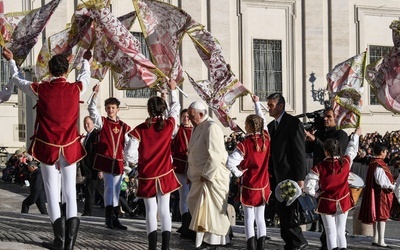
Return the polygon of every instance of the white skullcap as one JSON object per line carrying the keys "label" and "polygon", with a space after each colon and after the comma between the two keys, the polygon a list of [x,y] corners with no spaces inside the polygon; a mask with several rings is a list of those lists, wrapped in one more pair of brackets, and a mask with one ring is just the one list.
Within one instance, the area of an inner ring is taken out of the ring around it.
{"label": "white skullcap", "polygon": [[192,108],[198,110],[205,110],[207,109],[205,105],[201,102],[197,101],[193,102],[192,102],[189,107],[190,108]]}

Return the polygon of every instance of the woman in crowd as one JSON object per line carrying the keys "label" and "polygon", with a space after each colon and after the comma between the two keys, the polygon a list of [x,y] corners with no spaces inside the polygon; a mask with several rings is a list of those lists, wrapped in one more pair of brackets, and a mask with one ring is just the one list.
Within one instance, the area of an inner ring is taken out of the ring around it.
{"label": "woman in crowd", "polygon": [[186,180],[187,176],[186,174],[187,170],[187,150],[193,127],[189,118],[188,111],[187,109],[183,109],[180,114],[180,119],[181,123],[177,132],[173,139],[172,148],[173,164],[175,172],[182,186],[179,190],[179,208],[182,222],[182,226],[178,230],[182,238],[195,239],[195,232],[189,229],[189,226],[191,219],[188,209],[187,200],[187,196],[189,192],[189,185]]}
{"label": "woman in crowd", "polygon": [[[248,115],[245,122],[246,137],[244,141],[238,143],[236,147],[228,159],[227,164],[228,169],[237,177],[241,177],[241,181],[240,200],[244,209],[245,227],[245,234],[247,242],[247,250],[259,250],[264,249],[265,245],[266,229],[266,224],[264,218],[265,205],[268,201],[271,193],[269,181],[268,166],[268,162],[270,154],[270,138],[268,134],[261,110],[258,97],[254,95],[252,98],[255,105],[256,114]],[[258,239],[255,238],[254,222],[256,222],[257,228],[257,235]]]}
{"label": "woman in crowd", "polygon": [[372,244],[373,246],[390,248],[385,242],[384,238],[386,222],[390,217],[390,212],[393,199],[393,191],[395,187],[394,180],[390,170],[384,160],[387,156],[388,150],[386,146],[377,142],[374,146],[374,155],[369,165],[367,175],[359,216],[359,220],[366,224],[373,224],[373,237]]}
{"label": "woman in crowd", "polygon": [[148,250],[155,250],[157,245],[157,207],[159,207],[159,214],[161,218],[162,244],[162,250],[169,249],[169,243],[172,226],[172,222],[170,214],[170,193],[180,188],[180,184],[176,176],[172,165],[171,152],[171,139],[178,120],[180,107],[175,89],[176,83],[172,79],[169,83],[171,90],[171,103],[168,118],[164,118],[163,115],[167,108],[166,102],[160,97],[154,96],[149,99],[147,105],[147,109],[150,117],[143,123],[139,125],[130,133],[134,140],[137,140],[139,144],[138,173],[138,185],[137,196],[144,198],[146,210],[146,228],[148,236],[149,246]]}
{"label": "woman in crowd", "polygon": [[353,160],[357,154],[359,141],[359,137],[361,133],[361,128],[357,128],[349,141],[344,157],[342,154],[338,141],[334,139],[329,139],[325,141],[323,147],[326,157],[323,161],[312,168],[305,181],[304,192],[316,197],[320,198],[316,212],[320,213],[326,232],[327,245],[329,250],[342,250],[347,248],[347,243],[345,235],[345,230],[348,211],[354,206],[348,183],[348,177]]}

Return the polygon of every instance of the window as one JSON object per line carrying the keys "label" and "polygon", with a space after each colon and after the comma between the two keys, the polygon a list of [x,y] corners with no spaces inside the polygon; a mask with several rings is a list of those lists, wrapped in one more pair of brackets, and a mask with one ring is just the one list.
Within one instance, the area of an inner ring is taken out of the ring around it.
{"label": "window", "polygon": [[[126,90],[125,93],[125,97],[128,98],[149,98],[157,93],[156,90],[148,88],[142,88],[144,89],[132,90]],[[141,43],[141,53],[147,57],[148,58],[150,58],[150,54],[146,44],[145,39],[142,33],[138,32],[132,32],[133,36],[138,39]]]}
{"label": "window", "polygon": [[[370,64],[375,62],[379,60],[383,57],[390,52],[391,47],[387,46],[380,46],[370,45],[369,48],[369,60]],[[378,105],[379,103],[377,98],[372,88],[370,86],[370,105]]]}
{"label": "window", "polygon": [[253,42],[254,66],[254,93],[259,96],[261,101],[265,101],[269,94],[276,92],[282,93],[282,41],[278,40],[272,40],[254,39]]}

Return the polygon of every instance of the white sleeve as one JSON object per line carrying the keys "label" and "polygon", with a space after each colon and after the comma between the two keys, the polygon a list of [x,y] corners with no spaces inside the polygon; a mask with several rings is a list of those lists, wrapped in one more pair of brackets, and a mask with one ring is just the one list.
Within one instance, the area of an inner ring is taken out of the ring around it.
{"label": "white sleeve", "polygon": [[19,71],[14,60],[9,60],[9,66],[11,77],[10,82],[11,80],[11,83],[18,87],[20,90],[29,96],[34,100],[38,100],[38,96],[34,93],[31,87],[32,82],[24,79],[22,75]]}
{"label": "white sleeve", "polygon": [[88,106],[88,109],[90,117],[94,120],[94,124],[97,129],[101,129],[103,124],[102,123],[102,119],[100,114],[97,108],[97,95],[93,95]]}
{"label": "white sleeve", "polygon": [[170,109],[168,113],[168,117],[173,117],[175,121],[175,124],[178,124],[179,122],[179,114],[181,106],[180,105],[179,100],[178,102],[177,90],[171,90],[171,98]]}
{"label": "white sleeve", "polygon": [[319,176],[311,172],[306,176],[306,178],[305,179],[303,191],[308,194],[312,196],[317,196],[317,192],[319,189]]}
{"label": "white sleeve", "polygon": [[351,168],[354,159],[357,155],[359,146],[359,135],[353,133],[348,143],[345,154],[349,156],[351,161],[350,162],[350,166]]}
{"label": "white sleeve", "polygon": [[90,66],[89,62],[85,59],[83,59],[82,62],[82,66],[77,78],[77,81],[81,81],[82,82],[82,86],[81,97],[86,90],[89,85],[90,81]]}
{"label": "white sleeve", "polygon": [[381,167],[377,167],[374,173],[375,182],[379,185],[384,189],[392,189],[392,191],[395,187],[395,185],[391,183],[389,179],[382,168]]}
{"label": "white sleeve", "polygon": [[227,160],[226,166],[231,172],[234,176],[238,177],[242,176],[243,172],[238,169],[237,166],[239,166],[242,160],[243,160],[243,156],[240,151],[236,148],[235,148],[233,152],[229,156]]}
{"label": "white sleeve", "polygon": [[125,155],[125,160],[131,164],[135,164],[134,165],[138,163],[138,153],[139,141],[135,138],[125,135],[129,138],[125,141],[127,142],[124,149]]}
{"label": "white sleeve", "polygon": [[256,115],[260,116],[260,118],[261,116],[264,122],[264,130],[268,131],[268,126],[267,128],[268,122],[266,120],[265,116],[262,112],[262,108],[261,107],[260,102],[253,103],[255,104],[255,111]]}

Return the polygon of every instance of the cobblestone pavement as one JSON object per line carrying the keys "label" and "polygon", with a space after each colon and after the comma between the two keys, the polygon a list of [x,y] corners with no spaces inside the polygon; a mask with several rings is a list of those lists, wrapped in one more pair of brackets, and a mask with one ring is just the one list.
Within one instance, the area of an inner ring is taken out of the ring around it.
{"label": "cobblestone pavement", "polygon": [[[14,184],[0,182],[0,249],[43,249],[41,245],[43,241],[48,241],[52,240],[52,231],[50,222],[48,216],[40,214],[35,205],[31,206],[30,214],[20,214],[22,200],[28,195],[28,188],[24,188]],[[94,207],[94,217],[81,217],[81,224],[75,249],[147,249],[147,241],[145,221],[144,218],[120,218],[121,222],[128,227],[127,231],[104,229],[104,210],[99,207]],[[194,245],[192,241],[180,239],[176,231],[180,224],[174,221],[171,238],[170,249],[174,250],[185,249],[194,249]],[[234,237],[231,245],[224,247],[220,247],[217,249],[246,249],[246,245],[243,225],[233,226]],[[363,236],[348,236],[348,249],[376,249],[370,245],[371,238]],[[279,235],[279,228],[267,228],[267,234],[272,238],[266,242],[266,249],[283,249],[284,244]],[[320,233],[305,231],[304,234],[309,243],[308,250],[319,249],[319,237]],[[396,249],[400,249],[400,240],[394,239],[386,239],[386,242]],[[79,216],[82,212],[83,204],[79,203]],[[161,247],[161,234],[159,231],[159,247]]]}

